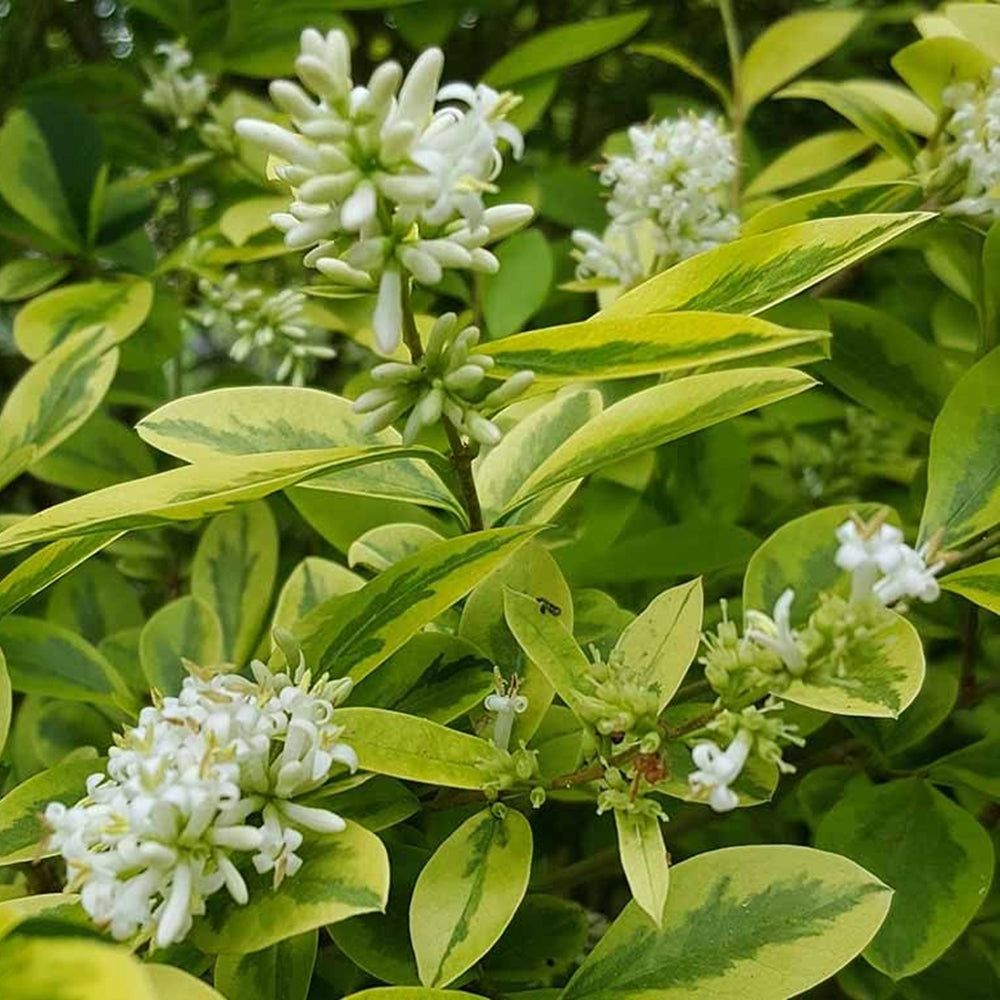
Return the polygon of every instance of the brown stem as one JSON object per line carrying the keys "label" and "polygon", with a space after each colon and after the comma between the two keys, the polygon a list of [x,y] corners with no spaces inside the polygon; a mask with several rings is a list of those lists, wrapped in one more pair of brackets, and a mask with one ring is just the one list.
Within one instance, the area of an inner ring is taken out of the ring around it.
{"label": "brown stem", "polygon": [[472,468],[472,453],[467,442],[463,441],[458,431],[446,416],[443,423],[451,451],[452,464],[457,476],[462,492],[468,518],[470,532],[482,531],[484,527],[483,517]]}

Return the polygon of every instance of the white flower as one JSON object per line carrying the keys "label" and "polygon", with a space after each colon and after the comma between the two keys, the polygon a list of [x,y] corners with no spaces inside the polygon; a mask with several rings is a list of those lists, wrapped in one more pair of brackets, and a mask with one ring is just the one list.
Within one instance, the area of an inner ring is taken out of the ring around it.
{"label": "white flower", "polygon": [[772,617],[755,610],[749,610],[746,615],[747,621],[746,637],[774,653],[781,659],[785,666],[793,676],[799,676],[804,672],[806,665],[805,653],[799,641],[797,631],[791,627],[791,608],[794,601],[794,590],[788,587],[777,599]]}
{"label": "white flower", "polygon": [[210,84],[207,76],[199,71],[186,76],[184,72],[191,66],[192,56],[182,42],[158,43],[155,52],[164,57],[163,65],[149,72],[150,84],[142,96],[143,102],[161,115],[174,120],[179,129],[189,128],[193,121],[209,104]]}
{"label": "white flower", "polygon": [[[628,130],[631,153],[610,156],[601,174],[601,182],[612,189],[607,208],[612,221],[602,239],[580,230],[572,235],[578,247],[578,278],[603,277],[629,284],[698,253],[736,238],[739,222],[729,203],[731,182],[735,172],[735,154],[732,139],[716,117],[690,114],[651,125],[634,126]],[[632,227],[647,221],[655,227],[655,260],[652,268],[646,267],[637,275],[643,256]]]}
{"label": "white flower", "polygon": [[486,697],[484,705],[487,711],[496,713],[493,726],[493,742],[498,748],[507,750],[516,715],[524,713],[528,707],[528,698],[514,693],[494,693]]}
{"label": "white flower", "polygon": [[956,84],[945,89],[943,96],[945,105],[954,110],[947,124],[947,130],[954,139],[954,144],[947,159],[965,174],[964,196],[946,208],[948,213],[973,216],[1000,215],[1000,199],[994,191],[1000,183],[1000,68],[994,68],[985,91],[971,83]]}
{"label": "white flower", "polygon": [[191,311],[192,318],[207,331],[212,339],[226,343],[231,357],[238,362],[251,362],[265,374],[280,382],[288,380],[295,385],[303,385],[311,373],[316,360],[334,358],[336,351],[321,340],[322,334],[308,323],[305,315],[306,295],[289,288],[268,296],[259,288],[238,288],[238,276],[231,272],[218,285],[202,278],[198,286],[202,302]]}
{"label": "white flower", "polygon": [[273,170],[294,194],[289,210],[271,217],[291,248],[308,250],[303,261],[340,285],[379,292],[373,321],[379,349],[390,354],[399,343],[401,330],[400,290],[407,275],[424,284],[437,285],[447,267],[494,273],[499,262],[485,247],[527,223],[533,213],[528,205],[484,207],[483,195],[496,190],[493,182],[503,163],[498,144],[503,139],[517,157],[524,147],[519,131],[505,119],[517,100],[488,87],[454,83],[438,89],[444,57],[438,48],[423,52],[406,76],[394,61],[378,65],[366,86],[353,83],[349,42],[341,31],[321,34],[311,28],[303,33],[296,69],[304,88],[289,81],[274,81],[270,91],[274,103],[292,119],[290,129],[263,120],[239,120],[236,132],[282,161]]}
{"label": "white flower", "polygon": [[716,743],[709,741],[700,742],[692,750],[692,760],[696,768],[688,775],[689,784],[694,795],[702,797],[707,793],[708,803],[715,812],[728,812],[739,806],[739,796],[729,786],[737,780],[748,758],[753,741],[750,732],[741,729],[724,752]]}
{"label": "white flower", "polygon": [[935,602],[940,595],[940,586],[935,576],[946,565],[941,561],[929,566],[926,561],[927,545],[915,550],[908,546],[903,546],[900,559],[893,569],[874,585],[874,594],[884,605],[889,606],[904,598],[916,598],[926,603]]}
{"label": "white flower", "polygon": [[852,574],[851,603],[862,603],[874,597],[882,604],[888,606],[905,597],[918,598],[928,603],[938,599],[940,588],[935,576],[944,566],[943,561],[928,567],[926,560],[928,545],[915,550],[903,541],[903,534],[897,527],[884,523],[873,530],[866,530],[852,519],[837,527],[836,536],[840,543],[835,558],[836,564]]}
{"label": "white flower", "polygon": [[[110,750],[107,771],[88,778],[86,798],[70,808],[54,802],[44,811],[51,844],[66,861],[69,890],[80,892],[83,907],[93,920],[121,941],[139,935],[161,948],[185,938],[195,917],[205,912],[205,899],[224,887],[239,905],[248,902],[248,887],[235,857],[249,853],[258,872],[274,871],[275,884],[300,869],[301,828],[330,834],[344,829],[344,821],[333,813],[293,801],[323,784],[336,762],[354,769],[358,763],[352,749],[340,741],[341,729],[334,721],[335,706],[349,691],[350,681],[313,680],[301,663],[293,678],[252,663],[253,680],[234,674],[186,677],[179,694],[142,710],[136,726],[125,731]],[[259,812],[260,825],[250,822]]]}

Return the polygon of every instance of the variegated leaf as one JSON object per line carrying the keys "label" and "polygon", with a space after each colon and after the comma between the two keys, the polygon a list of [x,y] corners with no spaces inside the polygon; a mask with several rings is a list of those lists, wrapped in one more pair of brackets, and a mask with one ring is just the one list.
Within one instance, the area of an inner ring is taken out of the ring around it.
{"label": "variegated leaf", "polygon": [[430,987],[446,986],[472,967],[498,940],[523,899],[531,872],[532,842],[531,826],[520,812],[501,807],[488,807],[467,820],[439,846],[416,881],[409,912],[411,937],[421,982]]}
{"label": "variegated leaf", "polygon": [[785,1000],[825,980],[864,949],[883,922],[891,897],[890,889],[853,862],[839,856],[802,847],[765,845],[729,848],[701,854],[672,868],[670,891],[660,929],[634,903],[628,905],[563,990],[560,1000]]}

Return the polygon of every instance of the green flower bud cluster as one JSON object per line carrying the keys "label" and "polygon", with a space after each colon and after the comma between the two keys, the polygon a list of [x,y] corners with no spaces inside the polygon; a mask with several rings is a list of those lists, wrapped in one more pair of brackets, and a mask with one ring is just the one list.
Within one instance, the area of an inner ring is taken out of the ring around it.
{"label": "green flower bud cluster", "polygon": [[[774,620],[759,612],[748,612],[748,631],[741,637],[735,624],[725,617],[714,633],[704,635],[705,654],[699,661],[704,665],[706,678],[724,705],[735,705],[763,692],[782,692],[795,680],[822,685],[857,686],[851,672],[878,656],[878,633],[889,619],[878,601],[851,602],[834,593],[822,593],[805,626],[793,630],[787,620],[788,607]],[[773,633],[770,647],[763,635]]]}
{"label": "green flower bud cluster", "polygon": [[582,694],[576,707],[577,714],[601,735],[618,737],[617,742],[639,742],[642,753],[654,753],[659,749],[660,735],[658,727],[659,692],[656,687],[644,686],[626,678],[621,656],[613,652],[606,663],[598,650],[592,646],[591,653],[593,661],[589,679],[591,690]]}
{"label": "green flower bud cluster", "polygon": [[598,794],[597,803],[597,815],[613,811],[640,816],[651,816],[664,821],[668,818],[660,803],[652,798],[648,798],[638,792],[639,777],[630,778],[618,768],[610,767],[605,771],[603,787]]}
{"label": "green flower bud cluster", "polygon": [[804,746],[806,741],[798,735],[798,726],[786,723],[779,714],[784,707],[784,703],[770,697],[762,707],[750,706],[738,712],[727,710],[720,713],[706,728],[715,733],[726,743],[732,742],[741,731],[748,733],[752,741],[751,754],[777,766],[782,773],[792,773],[796,768],[783,760],[783,746],[788,745]]}
{"label": "green flower bud cluster", "polygon": [[786,668],[779,656],[739,634],[738,626],[727,616],[727,603],[722,600],[722,617],[714,633],[707,632],[702,636],[706,653],[698,660],[704,667],[706,679],[724,704],[736,704],[756,691],[780,689],[787,686]]}
{"label": "green flower bud cluster", "polygon": [[855,669],[871,662],[879,657],[878,636],[882,629],[891,621],[891,617],[877,601],[853,603],[834,593],[820,594],[818,605],[799,634],[806,653],[808,668],[805,676],[811,683],[840,685],[846,687],[857,686],[851,675]]}
{"label": "green flower bud cluster", "polygon": [[412,443],[423,428],[433,427],[444,417],[465,437],[486,446],[495,446],[503,436],[499,428],[483,411],[496,411],[520,395],[532,384],[534,377],[531,371],[520,371],[491,389],[488,376],[495,363],[491,356],[473,353],[481,333],[474,325],[459,329],[457,315],[447,312],[435,322],[423,357],[414,363],[386,362],[373,367],[371,374],[378,386],[361,395],[354,404],[355,412],[369,414],[364,427],[372,432],[384,429],[405,413],[409,413],[403,432],[404,443]]}
{"label": "green flower bud cluster", "polygon": [[484,758],[476,762],[476,766],[484,775],[483,791],[489,798],[494,798],[502,792],[531,784],[530,800],[533,807],[538,808],[545,802],[546,794],[537,758],[537,751],[527,749],[522,741],[520,747],[513,751],[497,749],[497,753],[488,758]]}

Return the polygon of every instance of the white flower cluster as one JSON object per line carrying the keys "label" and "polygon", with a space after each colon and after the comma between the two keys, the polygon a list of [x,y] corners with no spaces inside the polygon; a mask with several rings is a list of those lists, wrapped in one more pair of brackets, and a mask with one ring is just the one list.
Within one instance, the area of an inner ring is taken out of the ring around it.
{"label": "white flower cluster", "polygon": [[940,586],[935,576],[946,565],[940,560],[928,566],[929,544],[914,549],[904,542],[902,531],[886,522],[869,528],[852,519],[843,523],[835,533],[840,544],[835,557],[836,565],[852,574],[851,603],[861,603],[873,597],[882,605],[889,606],[907,598],[916,598],[926,603],[934,602],[940,595]]}
{"label": "white flower cluster", "polygon": [[163,57],[163,63],[149,71],[150,84],[141,97],[144,103],[163,117],[173,119],[179,129],[187,129],[206,108],[209,102],[210,84],[208,77],[202,72],[186,73],[192,62],[192,56],[181,41],[159,43],[155,49],[156,54]]}
{"label": "white flower cluster", "polygon": [[335,357],[335,350],[318,339],[319,332],[306,321],[304,313],[307,299],[304,293],[288,289],[268,296],[259,288],[239,288],[237,274],[231,273],[218,284],[202,278],[198,286],[202,301],[191,313],[192,317],[216,339],[226,343],[231,357],[238,362],[256,361],[263,370],[280,382],[288,380],[295,385],[304,385],[316,361]]}
{"label": "white flower cluster", "polygon": [[947,88],[943,95],[944,102],[953,112],[947,123],[947,130],[956,141],[949,154],[950,161],[965,174],[964,196],[947,207],[948,213],[972,216],[1000,215],[1000,200],[995,191],[1000,182],[1000,68],[995,68],[985,91],[972,83],[957,84]]}
{"label": "white flower cluster", "polygon": [[403,444],[413,443],[422,428],[434,427],[443,416],[463,435],[488,447],[498,444],[502,436],[500,428],[480,411],[499,409],[521,394],[532,384],[534,377],[531,371],[517,372],[491,389],[486,381],[495,362],[491,356],[472,353],[479,341],[480,331],[474,325],[460,329],[456,313],[445,313],[436,321],[429,337],[426,351],[417,363],[387,362],[375,366],[370,372],[377,386],[361,395],[354,403],[355,412],[368,414],[364,427],[368,432],[375,432],[388,426],[404,413],[409,412],[403,434]]}
{"label": "white flower cluster", "polygon": [[390,61],[377,66],[366,86],[353,83],[349,41],[342,31],[323,34],[310,28],[303,33],[296,71],[305,89],[292,81],[275,81],[269,90],[274,103],[291,118],[291,128],[250,118],[237,122],[237,133],[282,161],[273,172],[292,189],[294,199],[288,211],[271,217],[291,249],[308,249],[304,263],[350,289],[379,289],[373,324],[380,349],[389,354],[399,345],[402,318],[401,293],[407,274],[422,284],[437,285],[448,267],[495,273],[499,262],[485,247],[523,226],[533,215],[529,205],[484,206],[483,198],[503,165],[498,142],[506,141],[517,158],[524,147],[520,132],[505,118],[518,101],[483,84],[454,83],[439,88],[444,56],[439,49],[425,50],[405,77],[399,65]]}
{"label": "white flower cluster", "polygon": [[718,118],[691,114],[650,125],[632,126],[628,132],[631,154],[610,156],[601,173],[602,183],[612,189],[607,206],[611,221],[602,238],[585,231],[573,232],[579,263],[577,275],[581,280],[593,277],[606,278],[627,286],[649,275],[644,244],[652,235],[653,271],[661,270],[693,255],[736,238],[739,222],[729,204],[731,183],[736,165],[733,141]]}
{"label": "white flower cluster", "polygon": [[82,905],[91,918],[121,941],[138,935],[161,948],[185,938],[194,917],[205,912],[205,898],[225,887],[237,904],[247,903],[249,890],[233,856],[245,852],[258,873],[273,872],[275,885],[301,868],[302,829],[331,834],[344,830],[344,821],[337,814],[294,801],[324,784],[336,763],[355,770],[357,755],[339,739],[342,731],[335,721],[335,706],[349,693],[350,681],[319,679],[315,684],[301,662],[293,677],[254,662],[252,680],[234,673],[186,677],[179,695],[142,709],[136,727],[126,730],[110,751],[107,772],[90,775],[85,799],[71,807],[52,802],[44,812],[52,846],[66,860],[69,891],[80,891]]}

